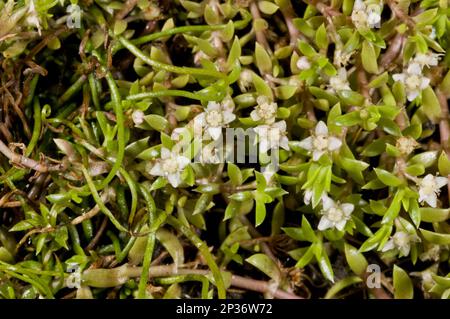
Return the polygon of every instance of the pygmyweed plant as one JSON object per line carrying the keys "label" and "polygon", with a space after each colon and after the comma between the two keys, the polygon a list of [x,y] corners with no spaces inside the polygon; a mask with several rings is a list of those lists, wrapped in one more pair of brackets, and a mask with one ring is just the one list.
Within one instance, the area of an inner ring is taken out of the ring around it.
{"label": "pygmyweed plant", "polygon": [[448,103],[450,95],[449,48],[449,2],[445,0],[204,0],[76,1],[0,0],[0,107],[0,298],[246,298],[251,290],[269,298],[339,298],[347,296],[374,298],[449,298],[450,133]]}

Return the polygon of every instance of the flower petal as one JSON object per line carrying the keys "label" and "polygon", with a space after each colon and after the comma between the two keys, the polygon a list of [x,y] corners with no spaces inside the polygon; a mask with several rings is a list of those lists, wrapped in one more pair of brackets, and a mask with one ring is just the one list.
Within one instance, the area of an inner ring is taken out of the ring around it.
{"label": "flower petal", "polygon": [[400,74],[395,74],[392,76],[394,80],[395,81],[399,81],[404,83],[405,81],[405,74],[399,73]]}
{"label": "flower petal", "polygon": [[342,231],[344,229],[347,222],[346,220],[342,220],[335,224],[336,229],[339,229],[337,230]]}
{"label": "flower petal", "polygon": [[435,178],[435,182],[438,188],[441,188],[448,184],[448,178],[440,176],[439,176]]}
{"label": "flower petal", "polygon": [[429,195],[424,198],[425,202],[429,204],[431,207],[436,208],[437,204],[437,198],[436,194],[431,194]]}
{"label": "flower petal", "polygon": [[395,248],[395,245],[393,239],[390,239],[384,246],[381,251],[384,252],[391,250]]}
{"label": "flower petal", "polygon": [[315,134],[318,135],[328,135],[328,129],[326,125],[323,121],[319,121],[316,126],[315,129]]}
{"label": "flower petal", "polygon": [[323,215],[319,223],[318,228],[318,229],[322,231],[333,227],[334,225],[334,223],[329,220],[329,219],[324,216]]}
{"label": "flower petal", "polygon": [[181,184],[181,178],[180,174],[176,173],[177,174],[171,174],[167,176],[169,182],[172,186],[176,188],[177,187]]}
{"label": "flower petal", "polygon": [[235,120],[236,116],[234,113],[226,111],[226,112],[223,113],[223,120],[225,124],[227,124]]}
{"label": "flower petal", "polygon": [[302,148],[311,151],[313,148],[313,139],[311,136],[304,139],[305,140],[300,141],[298,145]]}
{"label": "flower petal", "polygon": [[330,137],[329,139],[328,150],[333,151],[339,149],[342,145],[342,141],[339,139],[335,137]]}
{"label": "flower petal", "polygon": [[151,168],[150,173],[151,175],[158,176],[164,176],[164,172],[163,172],[161,163],[159,162],[158,162]]}
{"label": "flower petal", "polygon": [[261,120],[261,118],[258,113],[257,110],[253,110],[250,114],[250,116],[253,121],[257,121]]}
{"label": "flower petal", "polygon": [[323,211],[327,211],[332,208],[335,207],[335,202],[329,197],[327,195],[323,195],[322,198]]}
{"label": "flower petal", "polygon": [[211,127],[207,129],[208,133],[209,133],[213,140],[218,140],[220,137],[222,133],[222,127]]}
{"label": "flower petal", "polygon": [[344,203],[340,205],[343,212],[344,212],[345,216],[349,216],[353,211],[354,209],[354,205],[350,203]]}
{"label": "flower petal", "polygon": [[313,153],[313,159],[314,161],[318,161],[325,152],[324,151],[314,150]]}

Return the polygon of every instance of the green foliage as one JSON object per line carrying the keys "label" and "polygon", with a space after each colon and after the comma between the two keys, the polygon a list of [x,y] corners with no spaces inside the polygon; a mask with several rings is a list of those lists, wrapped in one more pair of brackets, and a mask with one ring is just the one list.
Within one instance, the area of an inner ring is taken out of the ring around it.
{"label": "green foliage", "polygon": [[[352,296],[407,298],[450,298],[449,251],[450,242],[449,211],[450,159],[448,101],[450,96],[449,45],[449,11],[446,1],[313,1],[304,6],[297,1],[281,0],[235,1],[147,1],[94,1],[0,0],[1,123],[0,156],[0,298],[61,298],[74,295],[78,298],[181,298],[247,297],[247,290],[256,290],[267,298],[283,296],[325,298]],[[382,272],[382,288],[374,289],[368,282],[375,265]],[[77,287],[70,284],[72,268],[76,266],[83,281]],[[231,144],[223,139],[231,128]]]}

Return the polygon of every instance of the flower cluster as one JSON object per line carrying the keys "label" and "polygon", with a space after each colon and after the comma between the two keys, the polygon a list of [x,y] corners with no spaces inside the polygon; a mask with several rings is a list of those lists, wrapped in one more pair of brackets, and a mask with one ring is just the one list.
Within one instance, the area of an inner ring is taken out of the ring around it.
{"label": "flower cluster", "polygon": [[405,87],[406,92],[408,101],[414,101],[420,94],[422,90],[426,88],[430,84],[430,79],[423,75],[423,71],[424,67],[436,66],[438,62],[439,55],[431,52],[425,53],[427,54],[418,53],[408,64],[404,69],[402,73],[395,74],[392,76],[394,80],[402,83]]}

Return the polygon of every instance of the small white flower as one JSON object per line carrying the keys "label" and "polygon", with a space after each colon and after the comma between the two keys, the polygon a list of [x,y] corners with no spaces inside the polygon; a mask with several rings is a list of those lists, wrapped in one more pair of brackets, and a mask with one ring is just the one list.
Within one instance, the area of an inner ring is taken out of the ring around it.
{"label": "small white flower", "polygon": [[255,128],[254,129],[258,136],[259,145],[260,151],[264,153],[271,149],[277,149],[281,147],[286,150],[289,150],[288,139],[286,135],[286,121],[280,121],[269,125],[261,125]]}
{"label": "small white flower", "polygon": [[260,96],[256,99],[258,104],[255,108],[250,114],[250,118],[251,117],[253,121],[262,121],[265,123],[269,124],[274,123],[277,112],[277,105],[275,102],[271,102],[266,96]]}
{"label": "small white flower", "polygon": [[400,257],[409,255],[411,247],[411,242],[417,242],[420,240],[419,239],[416,235],[412,235],[406,232],[402,231],[397,231],[388,241],[384,246],[382,249],[383,252],[396,249],[400,252]]}
{"label": "small white flower", "polygon": [[173,187],[178,187],[181,183],[181,174],[184,169],[190,162],[190,161],[187,157],[183,156],[176,152],[171,151],[168,149],[163,147],[161,150],[161,157],[154,165],[150,170],[150,174],[156,176],[162,176],[166,178]]}
{"label": "small white flower", "polygon": [[297,68],[300,70],[306,70],[311,68],[311,64],[306,56],[303,56],[299,58],[296,64]]}
{"label": "small white flower", "polygon": [[132,117],[133,123],[137,126],[142,124],[144,121],[145,114],[144,113],[142,110],[135,110],[134,112],[133,110]]}
{"label": "small white flower", "polygon": [[337,203],[327,196],[322,197],[323,204],[323,208],[321,212],[322,216],[318,226],[318,229],[322,231],[331,228],[335,228],[342,232],[347,222],[351,218],[351,214],[354,209],[354,205],[349,203]]}
{"label": "small white flower", "polygon": [[436,207],[437,203],[437,197],[440,192],[440,188],[444,187],[448,183],[448,179],[446,177],[434,176],[432,174],[428,174],[418,183],[419,189],[419,203],[427,202],[431,207]]}
{"label": "small white flower", "polygon": [[210,101],[207,106],[206,111],[196,116],[194,120],[197,123],[206,130],[207,133],[211,136],[213,140],[218,140],[222,134],[222,128],[231,122],[235,120],[236,116],[233,112],[234,104],[228,99],[226,99],[221,103]]}
{"label": "small white flower", "polygon": [[363,29],[379,27],[381,20],[381,15],[382,7],[379,3],[374,3],[367,5],[365,1],[360,0],[356,0],[354,4],[351,16],[351,20],[357,29]]}
{"label": "small white flower", "polygon": [[319,121],[316,126],[313,134],[300,142],[299,146],[311,152],[314,161],[318,161],[322,155],[326,153],[335,151],[339,149],[342,145],[342,141],[334,136],[330,136],[326,125],[323,121]]}
{"label": "small white flower", "polygon": [[399,74],[394,74],[393,77],[394,81],[398,81],[402,82],[405,86],[406,91],[408,100],[412,101],[420,94],[422,90],[426,88],[430,82],[430,79],[422,75],[422,70],[421,66],[417,63],[411,63],[406,70]]}
{"label": "small white flower", "polygon": [[433,66],[437,66],[439,61],[440,56],[442,56],[442,54],[437,54],[430,51],[424,54],[422,53],[417,53],[414,58],[413,58],[411,63],[417,63],[422,68],[426,66],[428,67]]}
{"label": "small white flower", "polygon": [[347,90],[351,90],[348,80],[347,72],[345,68],[340,68],[338,71],[337,75],[330,78],[328,87],[328,91],[332,93],[336,93],[338,91]]}
{"label": "small white flower", "polygon": [[371,28],[379,27],[381,20],[381,14],[382,8],[380,5],[376,4],[372,4],[368,6],[367,7],[366,12],[368,16],[367,19],[368,26]]}

